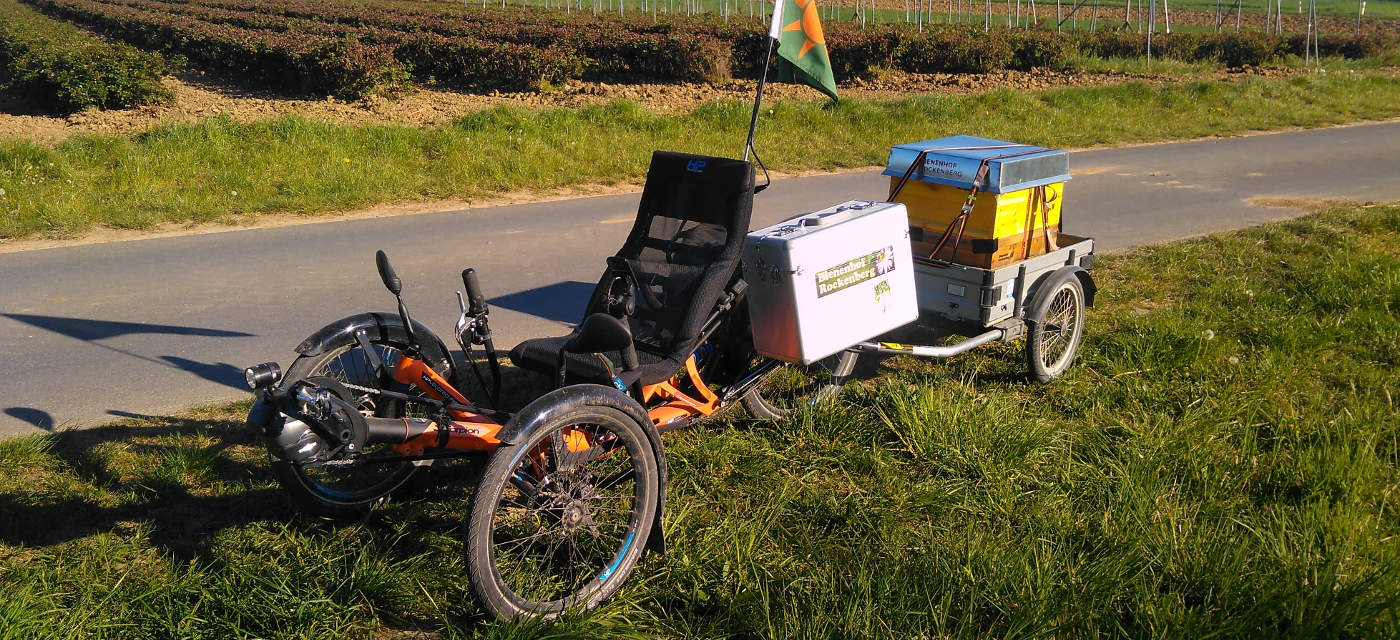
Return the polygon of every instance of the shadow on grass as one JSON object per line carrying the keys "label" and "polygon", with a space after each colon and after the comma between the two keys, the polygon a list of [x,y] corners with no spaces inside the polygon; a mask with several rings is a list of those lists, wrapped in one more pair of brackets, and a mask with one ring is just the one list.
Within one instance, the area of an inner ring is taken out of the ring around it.
{"label": "shadow on grass", "polygon": [[[0,521],[0,543],[43,548],[118,529],[140,521],[152,527],[150,541],[185,560],[202,555],[204,540],[218,530],[264,520],[286,519],[293,514],[285,498],[270,488],[253,488],[266,483],[270,471],[228,456],[229,449],[249,442],[240,423],[184,418],[127,415],[145,423],[59,431],[50,435],[48,451],[62,463],[56,474],[39,475],[29,491],[0,495],[0,512],[8,515]],[[205,477],[246,488],[241,491],[210,491],[198,481],[184,482],[175,474],[161,472],[172,466],[169,461],[190,455],[210,462]],[[166,461],[162,468],[143,474],[121,473],[108,445],[121,442],[123,455]],[[219,438],[213,445],[190,447],[188,438],[203,434]]]}
{"label": "shadow on grass", "polygon": [[[455,531],[462,525],[460,512],[434,503],[461,500],[476,485],[485,457],[435,461],[396,493],[391,504],[370,511],[359,520],[335,521],[300,513],[276,481],[261,439],[248,431],[237,414],[210,417],[156,416],[114,411],[110,414],[131,422],[109,426],[51,431],[25,453],[0,458],[21,479],[0,495],[0,547],[52,547],[107,533],[127,532],[139,524],[148,543],[183,561],[211,559],[211,543],[219,532],[259,523],[288,523],[298,530],[311,531],[353,525],[375,539],[398,539],[396,532],[407,519],[418,530]],[[541,376],[505,365],[503,385],[508,405],[518,406],[549,389]],[[6,412],[37,425],[51,424],[45,412],[19,407]],[[423,551],[412,544],[395,543],[394,554],[407,557]],[[482,397],[467,389],[469,397]]]}

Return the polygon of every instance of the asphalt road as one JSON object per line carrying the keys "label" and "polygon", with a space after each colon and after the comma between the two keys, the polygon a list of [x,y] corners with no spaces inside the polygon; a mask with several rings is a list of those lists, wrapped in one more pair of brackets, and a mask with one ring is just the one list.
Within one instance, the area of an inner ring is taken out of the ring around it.
{"label": "asphalt road", "polygon": [[[526,337],[563,334],[577,318],[606,257],[622,243],[637,205],[637,194],[388,218],[343,221],[0,254],[0,437],[68,426],[102,424],[127,415],[160,414],[200,404],[247,397],[240,370],[247,365],[268,360],[290,363],[293,346],[325,323],[362,310],[393,310],[393,299],[378,282],[373,257],[375,249],[386,249],[405,284],[405,298],[416,317],[447,338],[457,314],[454,294],[462,267],[475,266],[493,306],[492,319],[499,345],[505,348]],[[1297,215],[1297,209],[1252,206],[1251,198],[1348,198],[1357,200],[1400,201],[1400,121],[1369,125],[1072,153],[1073,180],[1066,189],[1065,232],[1094,236],[1103,252],[1262,223]],[[755,199],[754,228],[851,198],[883,199],[888,183],[876,170],[781,180]]]}

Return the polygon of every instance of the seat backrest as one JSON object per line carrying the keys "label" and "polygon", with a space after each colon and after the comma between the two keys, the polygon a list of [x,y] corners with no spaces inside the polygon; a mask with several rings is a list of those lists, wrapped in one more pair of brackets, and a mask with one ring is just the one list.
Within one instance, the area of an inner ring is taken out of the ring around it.
{"label": "seat backrest", "polygon": [[[631,275],[645,292],[636,302],[637,309],[630,322],[639,350],[658,356],[683,358],[693,350],[704,324],[724,290],[737,274],[744,237],[748,229],[754,191],[754,172],[751,162],[662,151],[653,154],[636,220],[628,238],[616,255],[626,261],[627,275],[612,267],[601,279],[586,312],[606,311],[608,292],[616,276]],[[648,305],[648,297],[660,305]]]}

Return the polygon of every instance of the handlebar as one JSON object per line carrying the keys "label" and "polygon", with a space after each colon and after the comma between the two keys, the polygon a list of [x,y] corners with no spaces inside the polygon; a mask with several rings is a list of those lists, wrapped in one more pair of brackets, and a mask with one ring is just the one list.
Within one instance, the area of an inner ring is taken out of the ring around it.
{"label": "handlebar", "polygon": [[466,290],[469,303],[468,314],[476,317],[486,311],[487,307],[475,270],[472,268],[467,268],[462,271],[461,276]]}

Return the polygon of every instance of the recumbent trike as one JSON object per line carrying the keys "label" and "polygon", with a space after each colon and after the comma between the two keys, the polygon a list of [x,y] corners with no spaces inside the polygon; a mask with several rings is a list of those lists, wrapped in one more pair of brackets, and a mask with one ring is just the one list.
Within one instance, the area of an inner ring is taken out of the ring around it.
{"label": "recumbent trike", "polygon": [[[855,348],[805,368],[758,356],[754,351],[740,260],[755,191],[754,167],[745,161],[657,151],[653,156],[635,222],[622,248],[608,260],[577,328],[568,336],[527,340],[510,350],[515,365],[553,378],[556,387],[512,414],[484,407],[458,390],[466,380],[445,343],[426,326],[411,319],[401,297],[401,284],[383,251],[375,257],[384,286],[398,298],[398,313],[362,313],[329,324],[296,346],[297,357],[284,374],[276,363],[259,364],[244,372],[257,397],[247,423],[267,444],[275,478],[302,508],[328,517],[359,514],[403,486],[418,468],[446,458],[486,455],[485,468],[467,506],[465,551],[472,590],[484,608],[498,618],[556,615],[568,609],[597,605],[618,590],[645,550],[662,550],[667,468],[660,433],[742,404],[757,418],[776,418],[833,394],[855,364]],[[487,394],[499,405],[501,376],[488,323],[489,309],[472,269],[466,269],[455,336]],[[495,381],[489,386],[471,356],[475,347],[484,347]]]}

